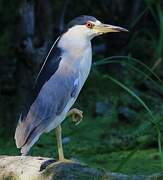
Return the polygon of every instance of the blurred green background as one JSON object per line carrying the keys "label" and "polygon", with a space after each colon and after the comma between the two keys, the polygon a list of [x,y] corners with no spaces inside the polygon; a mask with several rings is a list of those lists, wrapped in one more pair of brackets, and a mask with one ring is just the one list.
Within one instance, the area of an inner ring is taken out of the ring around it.
{"label": "blurred green background", "polygon": [[[78,1],[70,0],[63,1],[55,0],[24,0],[18,1],[6,0],[0,0],[0,111],[0,155],[18,155],[19,153],[15,146],[14,139],[14,133],[17,121],[29,91],[44,59],[50,47],[58,35],[63,32],[68,21],[77,16],[85,14],[94,16],[103,22],[120,26],[129,29],[130,33],[112,33],[97,38],[93,40],[93,64],[91,73],[74,107],[81,109],[84,113],[84,119],[78,126],[74,126],[70,118],[63,122],[63,139],[65,154],[67,158],[75,159],[95,167],[100,167],[107,171],[112,171],[121,172],[129,174],[147,174],[156,173],[162,171],[163,165],[162,145],[163,117],[163,72],[162,68],[163,46],[163,1],[155,0],[82,0]],[[35,144],[30,152],[31,155],[40,156],[56,157],[56,145],[54,132],[42,135],[39,141]]]}

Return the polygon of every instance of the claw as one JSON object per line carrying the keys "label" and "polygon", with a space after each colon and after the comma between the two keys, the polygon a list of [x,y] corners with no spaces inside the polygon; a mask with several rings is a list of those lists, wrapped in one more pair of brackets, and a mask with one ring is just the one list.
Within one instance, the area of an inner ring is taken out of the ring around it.
{"label": "claw", "polygon": [[79,120],[79,121],[75,123],[75,126],[79,125],[82,120],[83,119]]}
{"label": "claw", "polygon": [[82,121],[83,117],[83,112],[75,108],[71,109],[68,113],[68,117],[69,116],[71,115],[72,117],[72,121],[75,122],[75,126],[76,126]]}
{"label": "claw", "polygon": [[70,159],[65,159],[64,157],[64,159],[57,161],[61,163],[63,162],[64,163],[74,163],[74,161]]}

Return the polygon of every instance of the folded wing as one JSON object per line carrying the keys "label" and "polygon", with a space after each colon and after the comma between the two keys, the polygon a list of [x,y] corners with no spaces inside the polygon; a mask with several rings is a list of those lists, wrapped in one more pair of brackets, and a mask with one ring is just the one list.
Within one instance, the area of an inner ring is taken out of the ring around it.
{"label": "folded wing", "polygon": [[48,55],[48,58],[44,64],[39,75],[36,83],[32,91],[31,95],[31,99],[25,108],[21,116],[17,126],[15,135],[16,143],[17,147],[22,149],[23,154],[27,153],[28,149],[36,142],[39,137],[46,129],[52,121],[55,121],[55,117],[61,114],[67,104],[71,98],[74,98],[77,92],[78,86],[77,81],[78,83],[78,72],[77,68],[73,68],[73,64],[68,63],[69,59],[68,60],[62,51],[62,49],[59,49],[56,44]]}

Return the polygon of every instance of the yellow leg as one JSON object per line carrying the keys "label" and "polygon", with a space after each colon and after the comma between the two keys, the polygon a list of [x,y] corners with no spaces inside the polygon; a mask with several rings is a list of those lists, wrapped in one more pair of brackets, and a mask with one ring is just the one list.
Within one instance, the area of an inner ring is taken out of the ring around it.
{"label": "yellow leg", "polygon": [[57,141],[58,153],[59,157],[59,161],[64,161],[64,156],[62,144],[62,136],[61,132],[62,134],[61,130],[62,132],[61,125],[58,125],[55,130],[56,134]]}
{"label": "yellow leg", "polygon": [[61,125],[58,125],[55,130],[56,133],[57,143],[58,150],[59,162],[71,163],[75,163],[71,160],[67,159],[64,158],[64,154],[62,144],[62,135],[61,130],[62,132]]}
{"label": "yellow leg", "polygon": [[[64,155],[62,143],[62,132],[61,125],[58,125],[55,130],[56,134],[57,144],[58,149],[59,161],[66,162],[73,162],[70,160],[68,160],[64,158]],[[83,116],[82,114],[83,112],[75,108],[71,109],[67,114],[67,118],[68,116],[72,116],[73,123],[74,121],[76,126],[77,125],[82,121]]]}
{"label": "yellow leg", "polygon": [[74,124],[77,125],[82,121],[83,117],[83,112],[77,109],[78,108],[74,108],[72,109],[67,113],[67,117],[72,116],[72,121],[76,123]]}

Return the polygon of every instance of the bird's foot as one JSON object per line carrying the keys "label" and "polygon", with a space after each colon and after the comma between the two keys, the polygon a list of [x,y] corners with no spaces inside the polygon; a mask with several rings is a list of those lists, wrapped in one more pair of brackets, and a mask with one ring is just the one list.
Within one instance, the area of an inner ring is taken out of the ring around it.
{"label": "bird's foot", "polygon": [[76,162],[70,159],[62,158],[63,159],[58,159],[60,160],[56,163],[74,163]]}
{"label": "bird's foot", "polygon": [[83,117],[83,112],[80,110],[76,108],[71,109],[68,113],[67,116],[72,116],[72,120],[75,124],[76,125],[77,125],[82,121]]}

